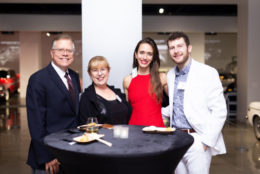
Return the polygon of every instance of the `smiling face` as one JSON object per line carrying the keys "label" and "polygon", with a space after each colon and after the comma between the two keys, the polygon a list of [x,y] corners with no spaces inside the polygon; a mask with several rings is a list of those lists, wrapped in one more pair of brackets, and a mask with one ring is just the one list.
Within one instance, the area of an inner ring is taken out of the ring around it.
{"label": "smiling face", "polygon": [[93,82],[96,86],[102,86],[106,85],[108,80],[109,74],[109,70],[108,68],[103,66],[98,66],[100,67],[96,67],[90,70],[90,76]]}
{"label": "smiling face", "polygon": [[192,47],[191,45],[187,46],[183,38],[178,38],[174,40],[169,40],[168,42],[169,52],[172,59],[177,65],[180,70],[185,67],[188,63],[190,58],[190,54],[192,49]]}
{"label": "smiling face", "polygon": [[54,45],[50,52],[52,59],[52,60],[54,63],[56,65],[62,69],[62,70],[66,71],[69,66],[70,66],[74,59],[74,48],[73,43],[71,40],[67,39],[59,39],[61,40],[56,40]]}
{"label": "smiling face", "polygon": [[149,69],[149,66],[153,59],[153,50],[152,46],[147,43],[142,43],[139,47],[139,48],[135,54],[135,58],[137,59],[138,63],[138,69]]}
{"label": "smiling face", "polygon": [[108,79],[110,70],[110,67],[107,61],[104,57],[100,56],[94,56],[89,62],[88,67],[88,71],[89,75],[91,78],[95,86],[101,87],[105,87],[107,84]]}

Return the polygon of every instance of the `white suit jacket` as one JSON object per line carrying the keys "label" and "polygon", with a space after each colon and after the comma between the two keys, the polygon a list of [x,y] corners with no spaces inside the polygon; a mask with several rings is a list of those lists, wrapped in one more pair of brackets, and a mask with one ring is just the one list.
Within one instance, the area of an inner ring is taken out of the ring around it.
{"label": "white suit jacket", "polygon": [[[218,72],[213,68],[204,64],[198,62],[192,59],[192,61],[184,91],[184,112],[187,119],[191,126],[197,133],[200,137],[202,142],[207,145],[210,150],[212,155],[214,155],[226,153],[226,149],[221,131],[225,122],[227,114],[226,103],[223,94],[223,90],[222,85],[219,78]],[[168,92],[169,96],[169,102],[168,113],[170,117],[170,125],[172,124],[173,106],[174,85],[175,77],[175,68],[170,69],[167,75]]]}

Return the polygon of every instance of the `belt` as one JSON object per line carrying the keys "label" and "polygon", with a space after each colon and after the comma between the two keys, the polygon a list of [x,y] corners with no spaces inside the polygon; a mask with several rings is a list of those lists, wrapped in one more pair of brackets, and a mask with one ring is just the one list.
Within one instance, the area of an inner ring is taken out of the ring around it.
{"label": "belt", "polygon": [[193,129],[177,129],[179,130],[186,133],[192,133],[197,132]]}

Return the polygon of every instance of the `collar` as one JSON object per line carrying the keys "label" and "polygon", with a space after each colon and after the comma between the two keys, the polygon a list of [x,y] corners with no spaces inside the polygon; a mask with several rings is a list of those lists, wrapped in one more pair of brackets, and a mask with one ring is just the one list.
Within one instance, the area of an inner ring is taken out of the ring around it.
{"label": "collar", "polygon": [[176,76],[188,74],[188,72],[189,72],[192,61],[192,59],[191,57],[189,64],[187,64],[180,72],[178,66],[176,66],[175,71]]}
{"label": "collar", "polygon": [[[64,77],[65,73],[66,72],[62,70],[61,68],[54,64],[53,60],[51,63],[52,67],[53,67],[60,77]],[[68,68],[66,71],[69,75],[69,73]]]}
{"label": "collar", "polygon": [[[97,100],[96,93],[94,86],[94,85],[93,81],[92,84],[88,86],[85,90],[85,91],[89,97],[89,99],[95,102]],[[121,89],[118,89],[113,86],[111,86],[107,84],[107,85],[116,95],[120,95],[118,94],[120,90]]]}

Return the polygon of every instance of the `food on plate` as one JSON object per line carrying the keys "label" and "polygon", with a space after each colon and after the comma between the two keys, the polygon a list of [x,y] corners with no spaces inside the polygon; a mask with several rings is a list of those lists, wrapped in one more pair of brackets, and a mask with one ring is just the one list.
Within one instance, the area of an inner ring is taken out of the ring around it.
{"label": "food on plate", "polygon": [[174,129],[170,127],[168,127],[167,126],[166,131],[174,131]]}
{"label": "food on plate", "polygon": [[89,140],[89,136],[88,138],[87,134],[83,134],[79,139],[80,142],[88,142]]}
{"label": "food on plate", "polygon": [[88,137],[88,134],[84,134],[81,136],[73,138],[73,140],[79,143],[84,143],[88,142],[93,141],[93,137],[92,139],[89,135]]}
{"label": "food on plate", "polygon": [[73,140],[79,143],[87,143],[95,140],[104,136],[104,134],[89,133],[85,133],[81,136],[73,138]]}

